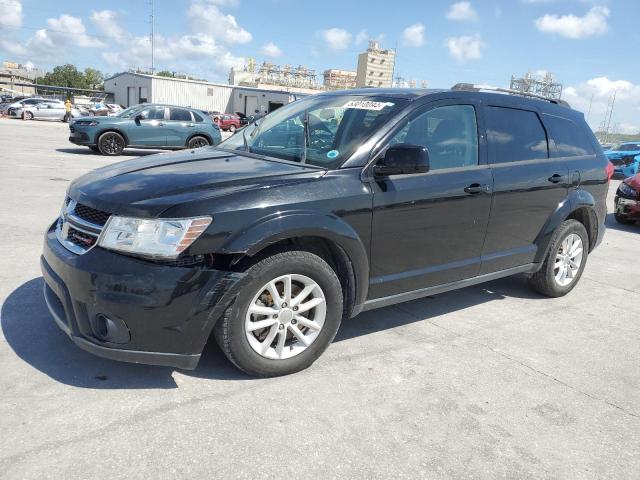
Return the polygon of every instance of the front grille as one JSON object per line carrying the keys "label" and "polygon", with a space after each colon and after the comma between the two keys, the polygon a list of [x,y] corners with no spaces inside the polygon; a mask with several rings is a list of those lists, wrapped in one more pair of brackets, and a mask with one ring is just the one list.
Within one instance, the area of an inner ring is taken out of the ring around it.
{"label": "front grille", "polygon": [[611,163],[615,166],[620,166],[624,164],[622,159],[610,159]]}
{"label": "front grille", "polygon": [[77,246],[84,249],[88,249],[95,245],[97,237],[91,234],[83,232],[74,228],[71,226],[69,226],[67,234],[67,240]]}
{"label": "front grille", "polygon": [[66,198],[61,215],[56,226],[56,235],[60,243],[71,252],[78,254],[83,254],[96,245],[99,236],[103,228],[110,216],[110,214],[79,203],[69,198]]}
{"label": "front grille", "polygon": [[86,221],[100,226],[104,226],[111,214],[90,207],[82,204],[77,203],[74,210],[74,215]]}

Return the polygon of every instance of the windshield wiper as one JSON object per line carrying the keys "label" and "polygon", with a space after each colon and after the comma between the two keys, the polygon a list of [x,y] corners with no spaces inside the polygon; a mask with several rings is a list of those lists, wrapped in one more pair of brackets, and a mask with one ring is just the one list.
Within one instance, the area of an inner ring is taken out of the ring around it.
{"label": "windshield wiper", "polygon": [[308,129],[309,121],[309,117],[308,110],[305,111],[303,122],[303,150],[300,163],[306,163],[307,157],[307,152],[309,141],[308,134],[309,136],[309,127]]}

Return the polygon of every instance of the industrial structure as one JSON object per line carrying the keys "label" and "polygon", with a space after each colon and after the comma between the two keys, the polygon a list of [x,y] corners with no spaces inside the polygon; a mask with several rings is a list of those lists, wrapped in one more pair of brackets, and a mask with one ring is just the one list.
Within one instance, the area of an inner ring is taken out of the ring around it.
{"label": "industrial structure", "polygon": [[129,72],[124,72],[104,80],[104,90],[114,96],[114,102],[127,107],[141,103],[163,103],[190,107],[210,111],[233,113],[238,112],[248,115],[259,113],[268,113],[305,95],[281,90],[272,90],[223,84]]}
{"label": "industrial structure", "polygon": [[13,62],[4,61],[0,69],[0,89],[15,94],[19,94],[32,95],[38,92],[36,87],[37,79],[44,76],[45,72],[34,68]]}
{"label": "industrial structure", "polygon": [[358,88],[369,87],[392,87],[393,81],[396,51],[389,49],[385,50],[380,46],[379,42],[370,40],[368,48],[366,52],[359,54],[356,79],[356,85]]}
{"label": "industrial structure", "polygon": [[511,78],[510,89],[524,93],[539,95],[551,99],[560,99],[562,94],[563,85],[554,81],[553,76],[550,72],[546,72],[542,77],[537,76],[530,72],[529,72],[523,77],[512,76]]}
{"label": "industrial structure", "polygon": [[294,67],[288,64],[281,66],[270,62],[264,61],[259,67],[253,58],[248,58],[245,67],[238,69],[234,67],[230,70],[229,80],[229,84],[233,85],[282,90],[291,92],[308,93],[314,93],[323,88],[318,84],[316,72],[302,65]]}
{"label": "industrial structure", "polygon": [[329,69],[324,71],[323,76],[323,85],[326,90],[338,90],[351,89],[356,87],[356,72],[354,71],[334,69]]}

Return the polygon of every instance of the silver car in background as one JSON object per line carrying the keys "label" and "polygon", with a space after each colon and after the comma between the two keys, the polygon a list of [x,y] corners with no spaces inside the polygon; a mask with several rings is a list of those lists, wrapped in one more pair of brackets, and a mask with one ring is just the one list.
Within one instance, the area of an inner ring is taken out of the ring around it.
{"label": "silver car in background", "polygon": [[[16,110],[16,114],[26,120],[30,120],[34,119],[41,120],[52,120],[63,121],[65,116],[66,110],[64,102],[56,100],[49,100],[47,101],[43,101],[34,105],[23,106],[21,110]],[[83,116],[81,112],[77,108],[73,107],[71,111],[72,118],[77,118]]]}

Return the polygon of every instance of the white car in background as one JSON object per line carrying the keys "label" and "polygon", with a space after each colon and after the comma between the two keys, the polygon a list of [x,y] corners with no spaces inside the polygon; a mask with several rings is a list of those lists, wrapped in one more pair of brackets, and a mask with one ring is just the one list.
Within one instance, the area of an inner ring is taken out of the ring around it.
{"label": "white car in background", "polygon": [[[38,119],[39,120],[52,120],[63,121],[65,116],[66,110],[64,102],[55,100],[50,100],[46,101],[43,101],[34,105],[24,106],[21,110],[19,114],[23,119],[28,120]],[[72,106],[71,114],[72,118],[77,118],[83,116],[81,112],[76,108]]]}

